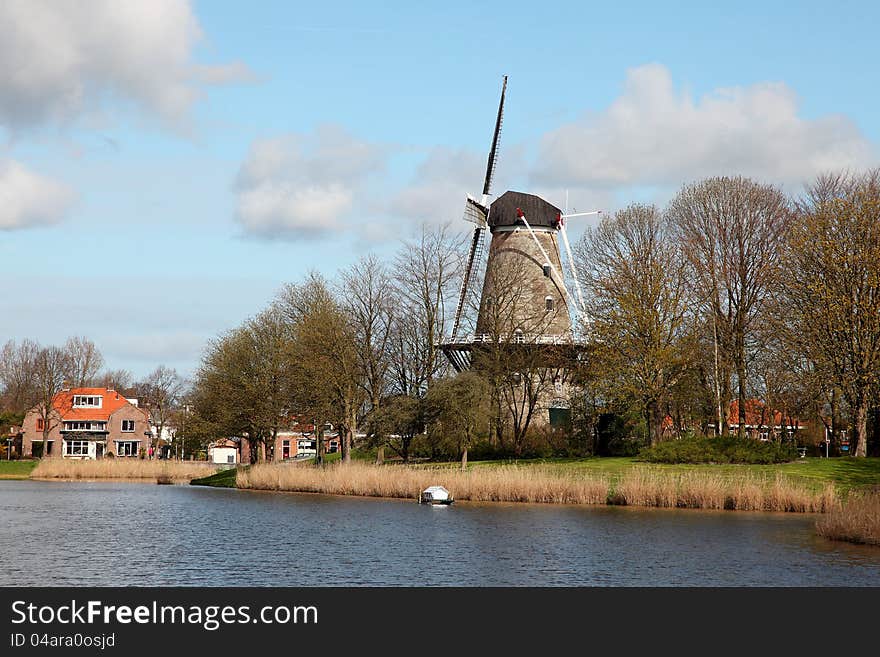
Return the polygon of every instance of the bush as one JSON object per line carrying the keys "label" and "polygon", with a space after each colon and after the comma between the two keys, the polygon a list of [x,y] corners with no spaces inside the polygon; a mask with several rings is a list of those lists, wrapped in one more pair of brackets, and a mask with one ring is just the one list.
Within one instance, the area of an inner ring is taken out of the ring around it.
{"label": "bush", "polygon": [[793,461],[799,457],[795,445],[770,442],[762,442],[750,439],[741,439],[737,437],[724,437],[712,438],[692,437],[661,443],[653,447],[642,449],[638,456],[642,460],[655,463],[771,464]]}

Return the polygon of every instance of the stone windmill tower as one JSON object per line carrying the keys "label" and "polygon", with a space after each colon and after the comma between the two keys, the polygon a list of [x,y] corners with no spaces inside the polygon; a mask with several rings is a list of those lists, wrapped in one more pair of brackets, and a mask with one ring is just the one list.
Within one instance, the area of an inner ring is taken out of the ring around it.
{"label": "stone windmill tower", "polygon": [[[507,83],[505,76],[486,172],[481,201],[467,196],[464,218],[475,224],[450,338],[440,346],[457,372],[470,368],[477,353],[489,343],[507,343],[514,349],[525,349],[546,353],[548,359],[560,352],[559,346],[576,347],[572,331],[571,310],[583,312],[583,298],[575,271],[570,246],[565,228],[565,219],[597,212],[568,214],[536,195],[509,190],[489,204],[491,184],[497,157]],[[465,309],[476,295],[480,270],[483,279],[474,334],[462,336],[460,330]],[[559,244],[564,246],[576,297],[572,297],[566,284]],[[491,236],[487,259],[483,255],[487,230]]]}

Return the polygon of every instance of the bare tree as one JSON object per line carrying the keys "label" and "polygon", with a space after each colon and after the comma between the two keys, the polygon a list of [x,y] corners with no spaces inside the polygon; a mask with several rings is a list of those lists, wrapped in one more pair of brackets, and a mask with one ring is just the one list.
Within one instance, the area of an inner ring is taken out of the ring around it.
{"label": "bare tree", "polygon": [[405,383],[409,391],[400,393],[423,396],[435,377],[447,366],[438,347],[447,325],[447,305],[453,297],[461,261],[462,241],[451,234],[447,225],[434,229],[423,226],[418,241],[405,241],[395,260],[394,277],[401,302],[399,317],[409,325],[405,331],[398,328],[399,337],[394,342],[398,359],[405,358],[411,361]]}
{"label": "bare tree", "polygon": [[868,412],[880,385],[880,168],[861,175],[828,175],[817,178],[798,205],[798,220],[792,224],[787,255],[788,274],[785,279],[787,307],[796,328],[790,334],[792,340],[841,391],[852,413],[853,453],[858,456],[866,456]]}
{"label": "bare tree", "polygon": [[93,342],[85,337],[70,337],[63,348],[68,353],[70,364],[70,370],[67,375],[68,381],[72,387],[84,387],[93,384],[96,380],[99,372],[104,364],[104,358]]}
{"label": "bare tree", "polygon": [[175,369],[160,365],[148,375],[144,381],[139,386],[142,391],[152,419],[158,431],[152,442],[153,454],[154,456],[158,447],[158,440],[162,437],[164,430],[168,424],[185,384]]}
{"label": "bare tree", "polygon": [[0,351],[0,384],[3,397],[4,406],[13,413],[24,414],[34,402],[37,396],[35,374],[37,357],[40,351],[40,347],[36,342],[26,339],[17,344],[14,340],[9,340]]}
{"label": "bare tree", "polygon": [[131,371],[124,369],[117,369],[103,372],[98,378],[102,387],[121,392],[127,391],[132,388],[134,381],[134,376]]}
{"label": "bare tree", "polygon": [[55,346],[51,346],[40,349],[35,358],[34,376],[35,390],[35,407],[42,426],[43,439],[42,443],[43,457],[48,456],[48,438],[51,431],[61,423],[63,415],[69,410],[69,405],[72,401],[72,396],[69,401],[58,396],[65,386],[67,374],[70,370],[70,363],[69,354],[63,349]]}
{"label": "bare tree", "polygon": [[587,232],[577,247],[577,259],[586,283],[591,328],[596,346],[591,358],[602,361],[601,371],[615,375],[607,378],[613,394],[637,400],[645,419],[651,445],[662,439],[665,404],[671,400],[672,391],[689,367],[692,354],[690,339],[688,270],[677,242],[671,239],[665,217],[653,206],[633,205],[603,220],[596,228]]}
{"label": "bare tree", "polygon": [[725,371],[729,366],[736,375],[740,434],[744,435],[749,352],[747,347],[762,305],[778,288],[782,248],[791,213],[789,201],[779,189],[741,177],[710,178],[683,188],[669,206],[668,212],[680,242],[693,267],[695,282],[695,303],[706,309],[712,323],[713,341],[716,351],[714,371],[717,426],[724,427],[729,397],[729,376]]}
{"label": "bare tree", "polygon": [[367,413],[377,414],[389,384],[390,350],[397,298],[392,280],[385,266],[375,256],[369,255],[342,273],[340,302],[350,321],[354,335],[355,351],[359,370],[358,383],[362,388],[367,400]]}

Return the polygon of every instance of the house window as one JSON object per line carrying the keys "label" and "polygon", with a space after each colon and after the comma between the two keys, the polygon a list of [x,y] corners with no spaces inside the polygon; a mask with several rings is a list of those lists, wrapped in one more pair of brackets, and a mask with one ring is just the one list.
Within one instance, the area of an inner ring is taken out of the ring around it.
{"label": "house window", "polygon": [[121,457],[128,456],[136,456],[138,451],[138,441],[116,441],[117,450],[116,455]]}
{"label": "house window", "polygon": [[235,462],[235,458],[234,454],[231,454],[227,456],[227,463],[232,464],[236,463]]}
{"label": "house window", "polygon": [[135,432],[135,420],[127,420],[123,419],[122,422],[121,432]]}
{"label": "house window", "polygon": [[73,406],[79,408],[101,408],[102,404],[102,396],[74,395],[73,402]]}
{"label": "house window", "polygon": [[45,427],[45,422],[43,418],[37,418],[36,423],[36,431],[43,431]]}
{"label": "house window", "polygon": [[105,431],[106,427],[106,423],[97,421],[68,421],[64,423],[64,431]]}
{"label": "house window", "polygon": [[550,296],[546,296],[545,299],[545,309],[548,311],[552,311],[554,308],[554,299]]}
{"label": "house window", "polygon": [[73,441],[64,441],[65,449],[65,455],[70,456],[87,456],[89,453],[89,441],[79,441],[75,440]]}

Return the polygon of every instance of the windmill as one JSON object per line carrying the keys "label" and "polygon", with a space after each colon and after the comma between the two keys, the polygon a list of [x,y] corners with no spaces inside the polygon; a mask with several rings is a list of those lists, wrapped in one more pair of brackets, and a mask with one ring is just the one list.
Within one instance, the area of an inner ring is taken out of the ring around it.
{"label": "windmill", "polygon": [[[440,346],[455,369],[459,371],[470,368],[472,351],[488,339],[497,339],[497,331],[490,330],[489,309],[491,299],[499,293],[497,272],[506,270],[517,271],[518,302],[522,310],[520,318],[512,317],[511,322],[518,323],[523,313],[535,314],[540,312],[545,321],[530,334],[520,332],[510,338],[523,344],[540,345],[574,344],[570,311],[574,307],[578,316],[585,312],[584,298],[576,272],[565,225],[566,219],[596,214],[600,211],[568,214],[536,195],[509,190],[489,204],[491,185],[497,160],[507,84],[505,75],[484,181],[482,198],[478,201],[468,194],[465,205],[464,219],[475,224],[449,340]],[[462,316],[476,279],[476,271],[481,264],[487,229],[491,237],[475,333],[468,336],[460,335]],[[576,295],[570,294],[564,273],[558,236],[564,246],[571,279]]]}

